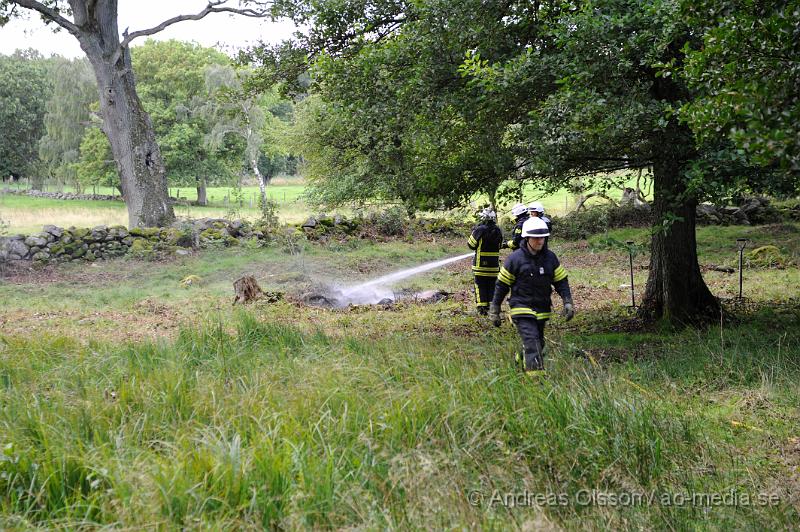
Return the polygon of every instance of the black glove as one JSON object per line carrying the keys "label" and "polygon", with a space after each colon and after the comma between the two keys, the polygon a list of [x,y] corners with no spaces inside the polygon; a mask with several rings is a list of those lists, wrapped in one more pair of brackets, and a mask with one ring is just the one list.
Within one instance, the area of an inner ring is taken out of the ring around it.
{"label": "black glove", "polygon": [[492,302],[489,306],[489,310],[487,315],[489,319],[495,327],[499,327],[501,324],[500,310],[500,306]]}
{"label": "black glove", "polygon": [[508,242],[504,241],[501,243],[500,249],[505,249],[509,248]]}
{"label": "black glove", "polygon": [[566,318],[566,321],[570,321],[574,316],[574,309],[572,301],[569,299],[564,299],[564,305],[563,314]]}

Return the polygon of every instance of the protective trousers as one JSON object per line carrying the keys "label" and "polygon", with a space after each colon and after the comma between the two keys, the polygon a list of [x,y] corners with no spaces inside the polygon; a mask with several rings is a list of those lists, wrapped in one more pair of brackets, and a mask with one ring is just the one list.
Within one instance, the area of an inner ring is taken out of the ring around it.
{"label": "protective trousers", "polygon": [[488,313],[488,307],[494,295],[494,292],[497,276],[489,276],[485,275],[474,275],[476,308],[477,307],[479,313],[484,314]]}
{"label": "protective trousers", "polygon": [[525,371],[538,370],[543,370],[544,329],[546,321],[526,316],[516,316],[511,319],[515,325],[522,340],[523,344]]}

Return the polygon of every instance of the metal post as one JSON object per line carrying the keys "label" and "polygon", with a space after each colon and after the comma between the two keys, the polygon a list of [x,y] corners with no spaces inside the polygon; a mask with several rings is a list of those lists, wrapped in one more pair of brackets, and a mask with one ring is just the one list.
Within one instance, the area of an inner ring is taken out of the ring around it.
{"label": "metal post", "polygon": [[632,306],[634,308],[636,307],[635,300],[634,277],[633,268],[633,247],[634,241],[625,241],[628,246],[629,253],[630,275],[631,290]]}
{"label": "metal post", "polygon": [[739,279],[739,292],[738,299],[742,300],[743,296],[743,252],[745,248],[747,243],[747,239],[742,238],[738,238],[736,241],[739,255],[738,259]]}

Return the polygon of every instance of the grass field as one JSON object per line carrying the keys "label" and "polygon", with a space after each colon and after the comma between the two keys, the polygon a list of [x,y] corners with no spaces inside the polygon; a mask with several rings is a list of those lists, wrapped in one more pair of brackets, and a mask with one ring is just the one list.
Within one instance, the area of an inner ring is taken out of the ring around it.
{"label": "grass field", "polygon": [[[0,193],[0,218],[8,224],[7,232],[12,233],[28,234],[41,231],[43,224],[52,224],[64,227],[93,227],[99,225],[128,225],[128,217],[125,205],[120,201],[60,200],[5,194]],[[250,199],[243,200],[240,207],[231,202],[226,206],[222,200],[230,191],[226,187],[207,191],[212,205],[205,207],[177,204],[173,207],[178,218],[227,217],[233,207],[237,217],[252,220],[258,218],[260,212],[255,201],[252,208]],[[289,223],[302,222],[311,211],[302,200],[297,198],[304,187],[295,185],[276,186],[270,189],[269,196],[276,198],[278,205],[278,214],[282,221]],[[283,200],[284,194],[288,200]]]}
{"label": "grass field", "polygon": [[[65,201],[0,194],[0,219],[8,223],[8,233],[28,234],[40,231],[43,224],[52,224],[64,227],[91,227],[99,225],[127,225],[127,213],[121,201]],[[225,217],[234,207],[236,217],[253,220],[259,216],[258,204],[259,190],[257,186],[241,187],[241,196],[238,203],[234,200],[234,190],[230,187],[208,187],[207,192],[209,204],[206,208],[184,204],[197,199],[196,189],[189,187],[169,187],[170,196],[184,200],[175,205],[175,215],[182,218]],[[267,196],[278,204],[278,216],[285,223],[300,223],[313,213],[318,213],[320,209],[308,204],[304,195],[306,189],[301,179],[292,178],[275,178],[267,189]],[[549,214],[562,215],[575,209],[575,196],[563,190],[543,197],[531,185],[523,191],[523,199],[526,203],[540,199]],[[470,204],[464,206],[467,216],[472,217],[474,211],[486,202],[486,198],[476,197]],[[118,191],[109,187],[97,187],[83,192],[107,195],[118,195]],[[498,206],[500,216],[510,217],[511,203]],[[11,190],[25,190],[27,185],[10,185]],[[336,211],[345,215],[352,214],[352,209],[342,208]],[[588,203],[601,203],[606,200],[592,197]],[[74,192],[70,187],[60,187],[57,191]],[[619,196],[619,191],[613,191],[613,195]],[[629,184],[634,184],[635,180],[631,179]]]}
{"label": "grass field", "polygon": [[[557,317],[547,326],[549,378],[535,384],[511,367],[518,338],[509,323],[495,329],[471,313],[471,280],[467,261],[406,281],[406,288],[440,287],[453,293],[450,300],[435,304],[404,303],[392,308],[321,309],[300,304],[292,296],[312,286],[358,282],[392,270],[463,252],[464,241],[306,244],[292,255],[279,248],[216,250],[159,263],[124,260],[17,272],[0,283],[0,528],[251,529],[271,528],[578,529],[792,529],[800,518],[800,346],[800,249],[799,225],[697,230],[701,265],[735,262],[735,238],[745,233],[753,245],[776,244],[792,265],[780,270],[752,266],[745,271],[746,306],[734,310],[737,318],[702,330],[671,330],[640,326],[629,317],[628,256],[604,244],[610,239],[645,241],[644,230],[613,231],[578,243],[552,242],[568,271],[579,314],[569,324]],[[232,281],[244,274],[254,274],[264,289],[286,291],[288,300],[232,309]],[[714,293],[727,299],[738,290],[736,276],[708,270],[705,278]],[[646,255],[635,261],[637,291],[646,278]],[[179,288],[179,280],[193,273],[203,281],[189,289]]]}

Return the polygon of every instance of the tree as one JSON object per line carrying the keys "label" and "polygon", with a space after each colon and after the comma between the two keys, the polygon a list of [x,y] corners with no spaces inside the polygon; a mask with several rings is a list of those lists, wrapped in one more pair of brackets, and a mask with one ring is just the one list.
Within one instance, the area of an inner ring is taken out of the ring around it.
{"label": "tree", "polygon": [[682,113],[702,142],[730,140],[736,147],[762,166],[792,174],[795,191],[800,185],[800,48],[800,33],[798,29],[800,2],[780,0],[749,2],[730,0],[683,1],[682,15],[690,20],[694,27],[702,31],[702,40],[688,42],[685,68],[681,73],[698,96],[684,105]]}
{"label": "tree", "polygon": [[132,40],[157,33],[180,21],[201,19],[211,13],[228,12],[251,16],[264,16],[268,15],[263,2],[250,2],[255,8],[235,8],[225,5],[228,0],[210,0],[206,8],[196,14],[176,16],[148,29],[119,34],[117,15],[117,0],[50,0],[43,2],[32,0],[0,0],[0,23],[6,22],[10,17],[18,14],[20,8],[37,12],[48,23],[54,23],[74,36],[79,42],[93,68],[97,83],[104,133],[108,136],[120,177],[131,226],[155,226],[170,223],[175,217],[168,199],[165,167],[149,116],[144,110],[137,94],[129,46]]}
{"label": "tree", "polygon": [[[530,162],[524,170],[526,176],[548,180],[554,186],[564,185],[577,176],[602,177],[602,173],[625,169],[652,168],[654,183],[654,215],[657,222],[652,233],[650,269],[641,311],[646,316],[667,319],[675,323],[703,321],[719,316],[719,305],[704,282],[697,262],[695,231],[696,191],[688,187],[686,176],[692,162],[700,158],[691,129],[678,119],[678,109],[693,96],[685,84],[658,66],[682,61],[682,50],[693,34],[678,15],[677,3],[665,0],[643,4],[635,1],[599,0],[559,5],[555,11],[537,13],[542,24],[539,38],[502,63],[491,65],[473,60],[470,69],[476,80],[493,93],[508,93],[524,112],[509,139]],[[527,95],[515,93],[515,84],[540,69],[543,64],[549,65],[538,82],[546,89]]]}
{"label": "tree", "polygon": [[116,167],[112,156],[110,144],[100,128],[98,123],[86,129],[79,148],[79,158],[72,166],[76,174],[77,180],[84,186],[109,186],[119,188],[120,182]]}
{"label": "tree", "polygon": [[281,119],[271,112],[270,108],[280,103],[280,98],[274,89],[262,94],[257,94],[246,89],[243,82],[251,73],[246,69],[237,71],[230,67],[218,66],[207,70],[206,84],[211,98],[205,112],[214,125],[207,139],[209,146],[220,147],[232,136],[239,137],[245,141],[245,162],[256,177],[259,185],[262,205],[267,205],[266,187],[279,166],[278,161],[285,156],[281,141],[282,132],[285,128]]}
{"label": "tree", "polygon": [[69,60],[57,58],[52,72],[53,92],[46,104],[46,113],[44,117],[45,134],[39,141],[39,155],[48,170],[49,174],[58,178],[63,182],[71,181],[79,185],[75,171],[75,165],[80,155],[80,147],[86,128],[91,124],[91,107],[98,107],[96,84],[88,61],[84,59]]}
{"label": "tree", "polygon": [[[375,199],[402,201],[408,209],[451,207],[462,203],[477,193],[486,193],[493,201],[500,184],[516,175],[518,163],[502,141],[511,110],[484,100],[484,94],[471,88],[459,72],[466,50],[481,47],[503,51],[513,37],[499,33],[501,4],[467,0],[456,3],[441,1],[409,2],[316,3],[297,9],[311,26],[304,41],[283,47],[283,52],[310,54],[317,57],[311,69],[314,96],[302,104],[298,118],[294,144],[303,156],[314,195],[324,203],[366,202]],[[283,68],[296,66],[297,62],[273,50],[260,50],[252,55],[257,62]],[[298,74],[294,70],[285,75],[291,80]]]}
{"label": "tree", "polygon": [[230,64],[230,59],[218,51],[195,44],[172,40],[159,42],[148,40],[145,44],[133,50],[132,59],[134,68],[137,73],[137,87],[144,107],[152,119],[155,134],[162,151],[169,183],[175,186],[197,186],[199,205],[207,205],[206,188],[208,182],[232,175],[234,168],[238,168],[241,157],[241,147],[230,143],[224,143],[217,147],[211,147],[204,141],[211,131],[211,125],[204,111],[210,99],[206,87],[206,72],[211,68],[218,68]]}
{"label": "tree", "polygon": [[37,143],[43,133],[44,127],[45,104],[51,89],[46,76],[46,68],[40,55],[32,51],[18,52],[11,56],[0,55],[0,176],[4,181],[10,176],[29,176],[33,164],[37,159]]}
{"label": "tree", "polygon": [[[332,169],[343,168],[357,173],[364,164],[370,171],[391,157],[391,142],[398,134],[401,147],[407,139],[403,133],[426,130],[408,126],[409,109],[420,110],[413,123],[469,125],[469,120],[451,121],[446,113],[448,95],[466,95],[454,116],[475,117],[476,127],[429,137],[447,139],[445,151],[428,150],[443,161],[453,161],[450,146],[460,143],[473,153],[509,155],[519,172],[508,176],[550,188],[569,186],[576,179],[603,180],[617,170],[652,169],[654,180],[654,212],[657,222],[652,231],[650,267],[642,314],[680,324],[718,318],[720,307],[702,279],[697,259],[695,232],[695,205],[704,195],[709,173],[728,147],[719,144],[697,145],[693,131],[680,118],[680,109],[698,95],[673,69],[681,70],[686,51],[697,46],[702,34],[683,22],[677,0],[659,0],[647,3],[624,0],[483,3],[464,0],[445,4],[435,0],[409,2],[368,0],[343,5],[298,1],[299,22],[312,24],[305,41],[283,47],[283,51],[305,50],[316,54],[313,69],[323,102],[311,111],[318,114],[321,133],[334,142],[321,146]],[[461,51],[463,85],[425,82],[437,68],[426,61],[426,47],[410,47],[417,53],[402,56],[398,51],[407,40],[418,45],[437,30],[451,46],[436,46],[442,64],[450,64],[448,52]],[[476,184],[455,179],[435,160],[432,174],[441,178],[441,189],[468,190]],[[403,182],[398,165],[385,174],[390,187]],[[263,54],[280,66],[298,64],[273,52]],[[487,132],[484,143],[470,141],[473,129]],[[421,24],[431,13],[441,29]],[[745,158],[736,165],[760,176]],[[413,184],[425,183],[424,174],[414,174]],[[350,123],[366,127],[363,135]],[[417,98],[406,97],[420,87]],[[391,77],[397,69],[403,76]]]}

